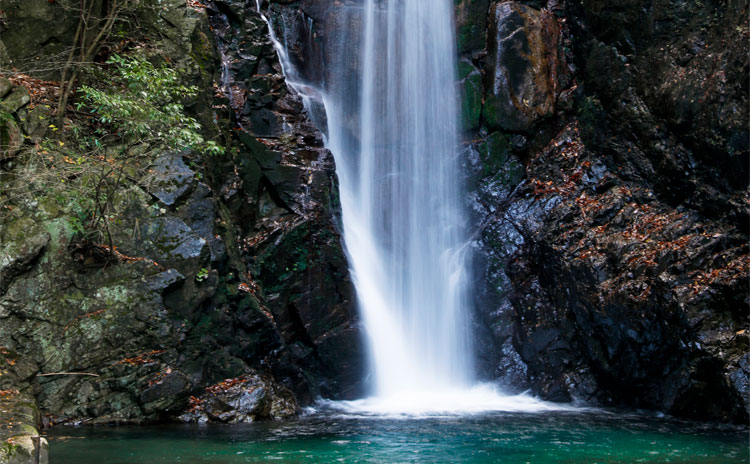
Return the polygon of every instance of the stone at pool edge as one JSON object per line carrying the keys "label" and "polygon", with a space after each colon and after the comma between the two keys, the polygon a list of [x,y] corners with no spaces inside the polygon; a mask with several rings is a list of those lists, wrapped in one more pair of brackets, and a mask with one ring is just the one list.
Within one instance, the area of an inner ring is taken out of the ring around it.
{"label": "stone at pool edge", "polygon": [[293,417],[299,412],[299,407],[291,391],[284,387],[254,373],[251,373],[235,379],[228,379],[216,385],[207,388],[203,394],[196,398],[192,398],[192,407],[178,418],[183,422],[204,423],[212,422],[223,423],[249,423],[258,420],[275,420]]}
{"label": "stone at pool edge", "polygon": [[[0,352],[0,365],[10,366],[6,369],[0,370],[0,390],[4,390],[7,394],[0,396],[0,464],[48,464],[48,442],[41,436],[38,441],[33,438],[40,436],[37,427],[40,414],[35,399],[30,393],[31,388],[27,382],[36,373],[36,366],[29,364],[28,358],[20,357],[10,350],[4,349]],[[38,452],[39,460],[35,460]]]}
{"label": "stone at pool edge", "polygon": [[[6,455],[5,441],[0,446],[0,464],[49,464],[49,444],[46,438],[37,435],[25,435],[12,438],[14,446],[6,449],[11,452]],[[38,450],[34,439],[38,436]],[[38,452],[39,459],[36,458]]]}

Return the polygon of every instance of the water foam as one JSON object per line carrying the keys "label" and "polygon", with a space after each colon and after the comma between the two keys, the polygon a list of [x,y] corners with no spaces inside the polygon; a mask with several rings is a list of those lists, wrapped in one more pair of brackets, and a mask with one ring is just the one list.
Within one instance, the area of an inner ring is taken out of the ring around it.
{"label": "water foam", "polygon": [[527,394],[507,394],[493,384],[478,384],[468,389],[404,391],[391,396],[377,396],[351,401],[337,401],[323,400],[319,401],[314,411],[338,414],[344,417],[363,418],[367,417],[382,418],[427,418],[472,415],[501,412],[520,413],[539,413],[553,411],[579,411],[583,409],[567,404],[555,403],[542,401]]}

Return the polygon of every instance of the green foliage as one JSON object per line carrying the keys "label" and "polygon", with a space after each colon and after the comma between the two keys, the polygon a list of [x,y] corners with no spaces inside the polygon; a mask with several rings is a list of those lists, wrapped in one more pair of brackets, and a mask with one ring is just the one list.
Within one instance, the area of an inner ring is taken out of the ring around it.
{"label": "green foliage", "polygon": [[223,153],[225,149],[212,141],[207,141],[198,133],[201,127],[197,120],[185,114],[184,106],[179,102],[185,98],[194,97],[198,91],[197,87],[180,84],[178,73],[165,65],[157,67],[142,57],[126,57],[115,55],[106,62],[112,67],[109,84],[98,88],[84,85],[79,90],[83,100],[77,104],[77,109],[88,108],[102,126],[96,130],[96,135],[116,134],[123,139],[136,139],[150,143],[165,141],[171,148],[180,149],[191,148],[203,153],[218,155]]}
{"label": "green foliage", "polygon": [[209,275],[209,271],[205,268],[201,268],[199,272],[196,274],[195,279],[197,282],[201,282],[207,279]]}
{"label": "green foliage", "polygon": [[[166,150],[192,150],[191,166],[199,162],[197,154],[218,155],[225,151],[217,143],[205,140],[201,134],[202,128],[196,119],[187,115],[183,101],[197,95],[197,88],[183,84],[177,71],[167,64],[155,65],[143,57],[114,55],[102,66],[91,66],[87,71],[86,84],[78,90],[77,112],[66,112],[62,123],[49,124],[46,137],[17,158],[18,167],[0,176],[0,212],[13,210],[6,205],[41,205],[47,214],[66,217],[70,231],[83,243],[102,246],[113,252],[116,247],[113,236],[126,218],[124,210],[140,189],[146,189],[153,180],[152,164],[158,155]],[[197,276],[203,280],[208,274]]]}
{"label": "green foliage", "polygon": [[16,454],[19,447],[15,444],[8,441],[4,441],[0,446],[0,457],[9,458]]}
{"label": "green foliage", "polygon": [[76,186],[79,188],[70,188],[58,190],[55,195],[55,200],[60,207],[69,212],[68,217],[68,222],[74,233],[83,236],[86,234],[86,224],[91,220],[91,212],[96,208],[93,200],[86,195],[80,195],[80,186]]}
{"label": "green foliage", "polygon": [[4,123],[9,121],[13,121],[14,119],[12,114],[0,108],[0,123]]}

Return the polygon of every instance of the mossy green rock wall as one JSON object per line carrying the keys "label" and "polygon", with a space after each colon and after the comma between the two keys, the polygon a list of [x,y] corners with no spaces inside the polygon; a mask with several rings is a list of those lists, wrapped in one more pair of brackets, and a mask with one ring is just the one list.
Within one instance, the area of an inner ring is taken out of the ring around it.
{"label": "mossy green rock wall", "polygon": [[[247,89],[246,116],[254,121],[240,137],[233,134],[238,115],[214,88],[214,79],[220,79],[217,40],[222,40],[215,10],[188,7],[184,1],[156,2],[157,14],[143,12],[142,25],[152,47],[182,71],[185,81],[202,89],[198,98],[185,104],[204,125],[207,137],[223,133],[228,149],[225,158],[204,158],[192,152],[161,151],[144,179],[124,185],[111,199],[113,214],[107,219],[116,253],[110,253],[108,237],[83,241],[77,231],[74,207],[51,195],[30,196],[21,181],[3,188],[0,215],[0,349],[14,353],[18,366],[26,366],[23,376],[13,384],[42,414],[24,421],[29,425],[131,423],[176,420],[191,406],[190,399],[227,380],[241,378],[249,391],[262,386],[265,392],[262,414],[237,412],[239,420],[279,418],[298,413],[298,406],[322,394],[331,397],[352,396],[359,378],[358,331],[351,304],[351,284],[335,221],[338,210],[335,178],[331,155],[322,146],[322,136],[304,116],[301,102],[288,91],[264,23],[253,9],[242,6],[247,26],[231,32],[245,44],[252,44],[254,58],[249,58],[245,47],[231,74]],[[23,169],[48,124],[36,124],[49,116],[42,106],[13,108],[12,120],[30,136],[4,170]],[[7,24],[19,24],[14,34],[43,24],[49,14],[60,14],[54,2],[8,3]],[[285,123],[261,127],[254,118],[260,112]],[[23,93],[24,87],[5,86],[5,97]],[[10,41],[14,63],[26,56]]]}
{"label": "mossy green rock wall", "polygon": [[36,367],[32,362],[5,348],[0,348],[0,464],[20,464],[35,463],[46,464],[48,460],[48,445],[46,439],[40,436],[38,425],[40,421],[40,413],[30,383]]}

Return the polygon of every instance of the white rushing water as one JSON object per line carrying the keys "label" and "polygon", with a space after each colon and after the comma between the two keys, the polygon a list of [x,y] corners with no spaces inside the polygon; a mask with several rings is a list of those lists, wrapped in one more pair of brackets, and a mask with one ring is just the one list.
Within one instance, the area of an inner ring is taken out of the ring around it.
{"label": "white rushing water", "polygon": [[[463,198],[456,87],[456,51],[452,0],[361,0],[360,4],[338,5],[336,37],[328,37],[329,56],[322,91],[327,118],[328,146],[335,156],[340,186],[344,238],[366,333],[373,384],[373,397],[356,401],[328,403],[324,406],[347,413],[414,414],[475,412],[492,410],[515,411],[539,411],[559,408],[522,395],[508,396],[489,386],[476,384],[469,324],[470,302],[470,249]],[[274,38],[283,61],[287,55],[281,44]]]}
{"label": "white rushing water", "polygon": [[376,397],[404,396],[414,392],[456,391],[468,388],[474,379],[468,323],[466,220],[462,211],[461,175],[458,160],[457,98],[455,88],[455,51],[451,0],[409,0],[384,2],[365,0],[361,65],[358,133],[349,138],[342,132],[350,130],[346,121],[336,121],[336,111],[329,111],[329,146],[335,155],[339,172],[344,234],[369,344]]}

